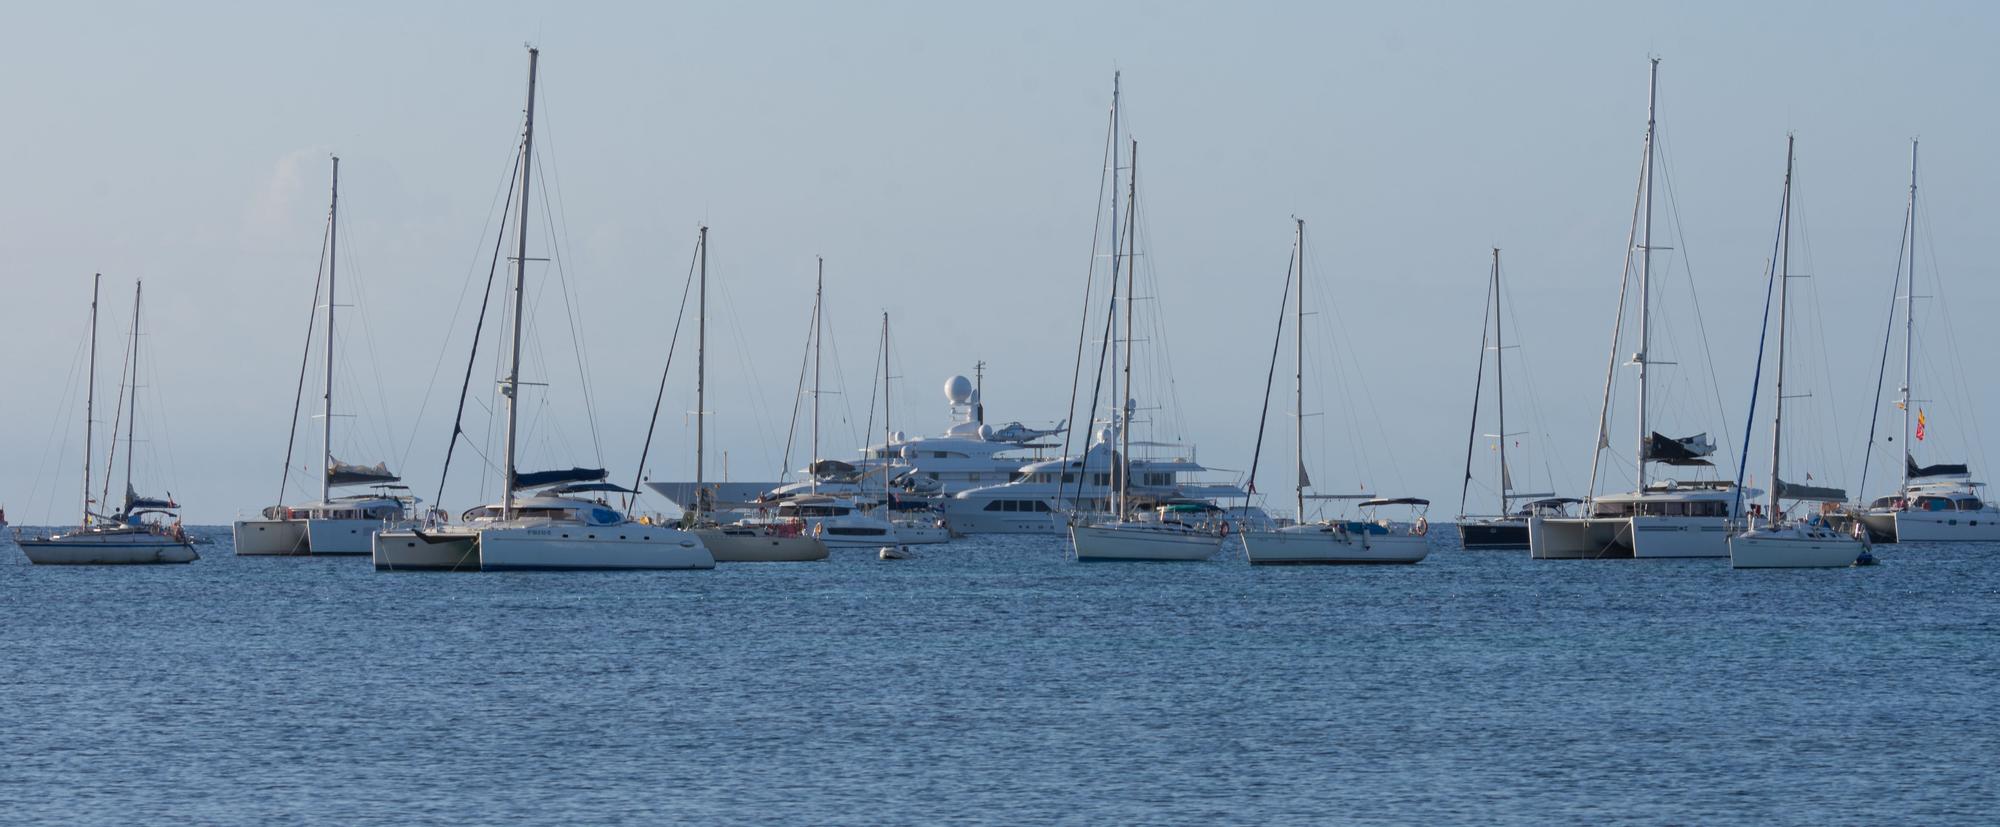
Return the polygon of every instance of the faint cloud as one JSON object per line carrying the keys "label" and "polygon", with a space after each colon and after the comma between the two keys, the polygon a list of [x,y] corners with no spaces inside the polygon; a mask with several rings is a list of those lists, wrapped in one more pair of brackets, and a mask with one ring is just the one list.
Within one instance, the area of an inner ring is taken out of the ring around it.
{"label": "faint cloud", "polygon": [[325,164],[328,152],[320,148],[302,148],[286,153],[275,160],[260,181],[244,216],[243,231],[246,237],[264,239],[280,236],[290,227],[295,227],[315,164]]}

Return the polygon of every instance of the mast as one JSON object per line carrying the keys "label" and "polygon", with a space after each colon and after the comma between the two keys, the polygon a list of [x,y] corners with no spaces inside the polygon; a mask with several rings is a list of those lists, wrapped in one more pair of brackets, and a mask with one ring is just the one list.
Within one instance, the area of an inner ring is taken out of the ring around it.
{"label": "mast", "polygon": [[339,157],[333,155],[332,195],[329,209],[328,278],[328,294],[325,355],[325,381],[322,417],[322,440],[323,450],[320,491],[322,504],[331,503],[331,473],[333,466],[333,456],[331,451],[332,407],[335,362],[334,351],[335,277],[337,261],[337,218]]}
{"label": "mast", "polygon": [[1767,526],[1777,528],[1780,512],[1780,489],[1779,472],[1782,442],[1782,418],[1785,395],[1784,390],[1789,274],[1788,270],[1793,164],[1793,147],[1795,139],[1788,135],[1786,172],[1783,198],[1779,265],[1778,328],[1772,450],[1771,457],[1771,488]]}
{"label": "mast", "polygon": [[[1115,71],[1111,113],[1111,182],[1110,230],[1111,266],[1109,294],[1111,304],[1108,322],[1107,341],[1115,388],[1118,367],[1116,306],[1121,258],[1119,210],[1120,154],[1121,127],[1120,122],[1121,71]],[[1110,470],[1113,476],[1122,480],[1124,475],[1119,463],[1124,459],[1113,445]],[[1118,514],[1117,519],[1124,519],[1122,489],[1113,496]],[[1112,427],[1122,434],[1123,426],[1120,414],[1114,410],[1111,420]],[[1080,468],[1079,477],[1087,467],[1089,445],[1085,444],[1085,468]]]}
{"label": "mast", "polygon": [[92,522],[90,490],[92,471],[91,456],[94,419],[94,382],[97,345],[98,303],[101,278],[100,273],[93,276],[93,287],[90,311],[90,336],[88,369],[86,386],[85,429],[82,510],[81,527],[89,527]]}
{"label": "mast", "polygon": [[812,493],[817,493],[817,466],[819,450],[821,360],[821,341],[823,326],[823,281],[824,259],[817,256],[817,271],[813,327],[813,380],[812,403],[812,448],[808,471],[809,489]]}
{"label": "mast", "polygon": [[1297,257],[1298,289],[1298,303],[1296,309],[1295,435],[1296,463],[1296,492],[1297,523],[1303,526],[1306,522],[1305,495],[1306,479],[1304,468],[1303,433],[1303,391],[1304,281],[1303,220],[1295,217],[1295,253]]}
{"label": "mast", "polygon": [[697,330],[697,389],[696,409],[697,453],[695,463],[695,508],[698,519],[704,511],[703,497],[705,445],[705,371],[706,271],[708,227],[704,225],[699,228],[699,280]]}
{"label": "mast", "polygon": [[[1132,465],[1130,450],[1130,421],[1133,408],[1131,376],[1134,338],[1134,306],[1136,265],[1131,259],[1135,252],[1136,227],[1128,227],[1125,240],[1127,247],[1126,277],[1125,362],[1123,369],[1123,391],[1120,395],[1119,409],[1124,423],[1119,430],[1122,467],[1114,462],[1114,471],[1119,472],[1119,520],[1126,519],[1130,505],[1129,480]],[[1132,174],[1128,177],[1127,220],[1135,223],[1136,211],[1137,145],[1134,139],[1131,143]]]}
{"label": "mast", "polygon": [[890,336],[888,312],[884,310],[882,336],[883,369],[884,430],[885,438],[882,460],[884,491],[884,519],[894,518],[890,507],[890,493],[891,453],[893,449],[893,431],[891,425],[891,381],[889,357]]}
{"label": "mast", "polygon": [[[1905,298],[1905,352],[1902,402],[1906,456],[1913,456],[1912,434],[1913,381],[1913,328],[1916,268],[1916,214],[1918,154],[1918,141],[1912,138],[1911,157],[1911,170],[1908,207],[1908,239],[1906,247],[1909,251],[1909,276]],[[1902,490],[1907,492],[1910,482],[1909,467],[1911,460],[1901,464],[1903,469]]]}
{"label": "mast", "polygon": [[139,352],[139,319],[143,280],[135,283],[134,313],[131,331],[131,357],[128,400],[124,505],[122,512],[126,520],[130,521],[133,492],[132,485],[132,465],[136,424],[136,399]]}
{"label": "mast", "polygon": [[1492,281],[1495,367],[1496,371],[1496,399],[1499,471],[1499,490],[1502,507],[1500,515],[1505,516],[1511,513],[1510,482],[1506,457],[1508,434],[1505,423],[1504,362],[1504,342],[1502,331],[1500,249],[1495,246],[1492,251],[1493,258]]}
{"label": "mast", "polygon": [[514,515],[518,426],[518,395],[525,295],[525,273],[531,174],[534,103],[539,49],[529,47],[530,65],[525,122],[521,151],[520,195],[517,235],[516,275],[514,289],[513,326],[509,371],[503,391],[507,404],[507,423],[504,449],[503,504],[502,520],[512,519]]}
{"label": "mast", "polygon": [[1647,413],[1649,382],[1647,368],[1649,358],[1650,270],[1652,242],[1654,174],[1653,167],[1656,143],[1656,107],[1659,58],[1652,58],[1649,82],[1646,152],[1643,169],[1645,220],[1642,241],[1638,327],[1639,348],[1634,360],[1638,370],[1637,413],[1638,435],[1638,452],[1636,458],[1637,491],[1642,493],[1646,490],[1648,473],[1647,458],[1650,436]]}

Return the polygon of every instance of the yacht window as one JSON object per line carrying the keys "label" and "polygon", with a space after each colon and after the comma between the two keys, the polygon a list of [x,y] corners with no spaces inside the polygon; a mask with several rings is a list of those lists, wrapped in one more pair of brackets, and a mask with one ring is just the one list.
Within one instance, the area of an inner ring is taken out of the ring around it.
{"label": "yacht window", "polygon": [[1072,473],[1064,473],[1061,478],[1061,482],[1066,483],[1071,483],[1076,481],[1076,476]]}
{"label": "yacht window", "polygon": [[933,451],[933,458],[948,458],[948,453],[943,451]]}
{"label": "yacht window", "polygon": [[1034,501],[1034,511],[1041,513],[1046,513],[1051,511],[1047,503],[1042,501]]}
{"label": "yacht window", "polygon": [[995,500],[996,501],[990,501],[982,510],[990,512],[1003,510],[1005,501]]}
{"label": "yacht window", "polygon": [[1976,511],[1982,509],[1982,503],[1977,497],[1965,497],[1959,499],[1957,503],[1959,510],[1966,511]]}

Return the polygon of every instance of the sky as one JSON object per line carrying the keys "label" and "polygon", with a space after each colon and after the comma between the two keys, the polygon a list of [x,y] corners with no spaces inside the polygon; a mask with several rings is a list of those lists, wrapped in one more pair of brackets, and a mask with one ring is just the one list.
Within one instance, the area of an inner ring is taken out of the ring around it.
{"label": "sky", "polygon": [[[1919,459],[1986,463],[1977,428],[2000,401],[1975,371],[1996,346],[1990,268],[1993,110],[1995,11],[1981,4],[1723,3],[1083,3],[875,3],[39,4],[9,11],[7,181],[0,203],[0,501],[16,524],[73,520],[81,425],[78,367],[92,273],[105,274],[99,397],[116,397],[133,281],[145,280],[138,485],[174,492],[191,523],[224,523],[277,498],[326,211],[328,154],[342,157],[340,459],[390,462],[429,500],[437,480],[520,124],[528,41],[542,49],[537,144],[550,194],[531,239],[533,308],[530,379],[542,382],[523,466],[598,465],[633,475],[699,226],[711,226],[710,456],[736,480],[777,476],[820,255],[825,257],[829,389],[825,456],[859,448],[882,313],[893,319],[896,428],[926,434],[947,425],[940,384],[985,362],[988,418],[1043,426],[1065,417],[1098,196],[1112,72],[1122,72],[1127,123],[1141,145],[1145,302],[1165,340],[1142,346],[1174,383],[1171,430],[1221,470],[1249,467],[1294,216],[1307,220],[1313,345],[1345,371],[1309,387],[1308,460],[1322,488],[1425,496],[1456,512],[1491,251],[1502,247],[1509,299],[1510,421],[1537,476],[1569,494],[1586,486],[1644,132],[1647,57],[1661,57],[1660,122],[1674,209],[1661,206],[1661,332],[1675,360],[1659,422],[1678,436],[1706,430],[1741,451],[1789,132],[1799,140],[1794,241],[1797,382],[1802,471],[1852,487],[1859,473],[1907,194],[1909,139],[1923,139],[1920,316],[1919,379],[1931,432]],[[692,364],[678,356],[646,475],[681,480],[692,474]],[[1630,391],[1620,389],[1613,454],[1605,474],[1629,480]],[[457,511],[479,500],[479,452],[455,473],[443,503]],[[481,435],[493,372],[488,362],[472,384]]]}

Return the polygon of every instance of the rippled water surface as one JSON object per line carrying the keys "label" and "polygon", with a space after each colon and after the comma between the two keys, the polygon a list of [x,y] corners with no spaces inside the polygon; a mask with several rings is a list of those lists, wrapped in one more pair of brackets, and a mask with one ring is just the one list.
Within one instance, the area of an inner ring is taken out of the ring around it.
{"label": "rippled water surface", "polygon": [[1525,553],[1439,550],[1417,567],[1252,569],[1228,554],[1206,564],[1073,564],[1057,538],[976,538],[889,563],[852,551],[820,564],[728,565],[707,573],[473,575],[375,574],[365,559],[235,558],[224,528],[191,567],[33,568],[9,542],[0,546],[0,819],[10,823],[537,822],[1092,823],[1565,822],[1754,823],[1988,823],[2000,809],[2000,630],[1993,548],[1885,546],[1872,570],[1734,572],[1716,561],[1529,562]]}

